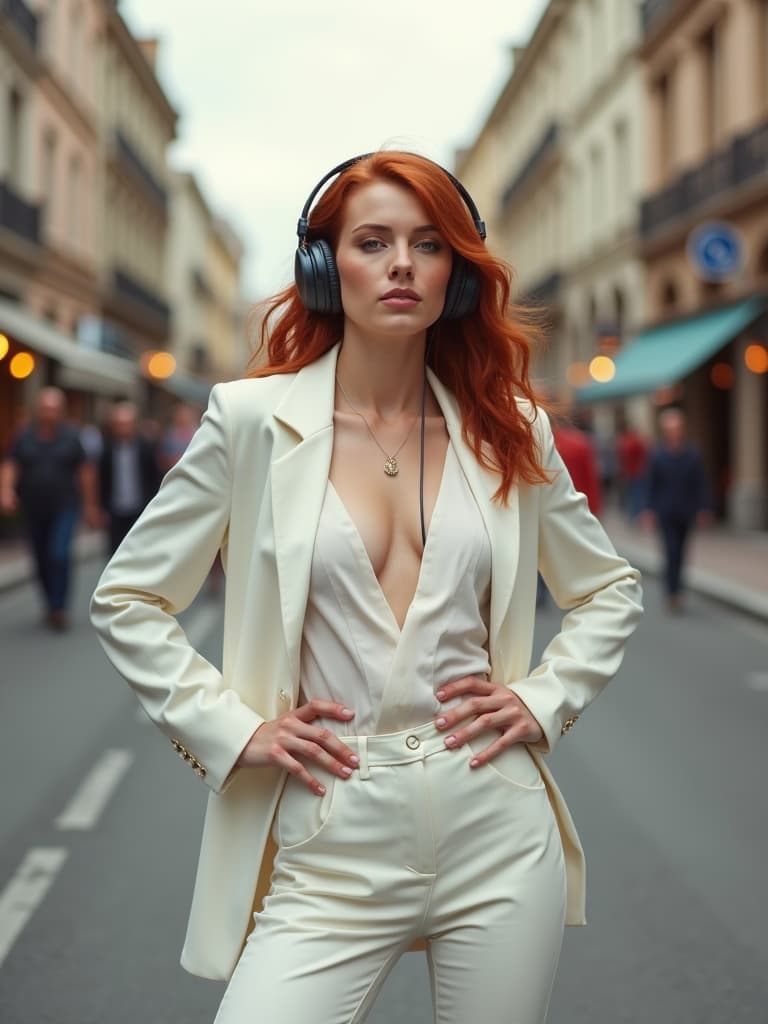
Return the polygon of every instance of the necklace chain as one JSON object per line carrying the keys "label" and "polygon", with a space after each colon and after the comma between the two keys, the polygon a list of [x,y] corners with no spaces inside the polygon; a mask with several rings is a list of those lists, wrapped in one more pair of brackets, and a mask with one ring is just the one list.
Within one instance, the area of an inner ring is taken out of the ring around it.
{"label": "necklace chain", "polygon": [[399,471],[399,466],[396,457],[405,445],[411,434],[418,416],[414,416],[405,438],[395,452],[390,454],[383,448],[370,426],[366,417],[354,406],[346,392],[337,375],[336,376],[336,381],[347,403],[355,414],[361,418],[374,442],[380,450],[385,456],[384,471],[386,475],[393,477],[398,475]]}

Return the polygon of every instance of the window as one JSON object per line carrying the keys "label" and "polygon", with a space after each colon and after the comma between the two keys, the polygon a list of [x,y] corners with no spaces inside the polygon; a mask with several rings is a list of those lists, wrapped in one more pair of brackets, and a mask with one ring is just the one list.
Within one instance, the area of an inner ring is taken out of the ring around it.
{"label": "window", "polygon": [[57,151],[57,138],[54,130],[50,127],[45,133],[43,141],[42,170],[42,198],[46,229],[50,230],[55,217],[56,199],[56,173]]}
{"label": "window", "polygon": [[658,115],[658,146],[660,175],[663,181],[671,177],[674,166],[675,153],[674,146],[673,75],[672,71],[668,71],[657,80],[655,91]]}
{"label": "window", "polygon": [[631,176],[628,126],[626,121],[617,121],[614,126],[614,190],[615,208],[617,219],[622,221],[629,204],[631,185]]}
{"label": "window", "polygon": [[708,151],[715,149],[722,138],[723,130],[723,113],[724,91],[721,34],[719,24],[715,24],[701,37],[700,46],[703,65],[703,77],[704,85],[702,98],[703,102],[704,143]]}
{"label": "window", "polygon": [[21,153],[22,131],[23,101],[21,93],[15,88],[11,88],[8,98],[8,107],[6,143],[8,156],[7,161],[7,177],[10,185],[18,187],[21,179],[22,164]]}
{"label": "window", "polygon": [[72,155],[69,160],[67,206],[67,236],[70,242],[78,245],[82,237],[82,165],[79,155]]}

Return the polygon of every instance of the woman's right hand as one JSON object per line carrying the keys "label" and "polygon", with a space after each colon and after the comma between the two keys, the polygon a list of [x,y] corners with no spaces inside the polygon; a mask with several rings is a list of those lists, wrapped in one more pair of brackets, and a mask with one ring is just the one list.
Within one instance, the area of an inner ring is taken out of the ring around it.
{"label": "woman's right hand", "polygon": [[296,709],[285,713],[276,719],[265,722],[255,731],[237,761],[237,765],[244,767],[274,765],[287,771],[301,781],[320,797],[325,793],[325,787],[308,770],[298,757],[317,763],[345,780],[359,764],[359,758],[340,738],[327,728],[311,724],[319,718],[331,718],[347,722],[354,716],[354,711],[338,703],[321,700],[312,700]]}

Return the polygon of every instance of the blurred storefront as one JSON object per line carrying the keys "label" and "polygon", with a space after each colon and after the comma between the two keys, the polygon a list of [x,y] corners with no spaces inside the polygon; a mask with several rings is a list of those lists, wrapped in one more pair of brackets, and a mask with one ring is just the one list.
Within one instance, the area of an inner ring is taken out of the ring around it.
{"label": "blurred storefront", "polygon": [[[721,514],[734,526],[750,529],[768,528],[768,320],[765,313],[768,290],[768,2],[764,0],[649,0],[642,7],[644,39],[639,51],[646,81],[648,187],[640,211],[640,250],[646,266],[648,323],[652,325],[616,363],[615,379],[583,389],[582,400],[609,400],[609,389],[625,394],[650,392],[656,405],[675,400],[686,409],[693,434],[707,460]],[[654,364],[653,381],[640,372]]]}

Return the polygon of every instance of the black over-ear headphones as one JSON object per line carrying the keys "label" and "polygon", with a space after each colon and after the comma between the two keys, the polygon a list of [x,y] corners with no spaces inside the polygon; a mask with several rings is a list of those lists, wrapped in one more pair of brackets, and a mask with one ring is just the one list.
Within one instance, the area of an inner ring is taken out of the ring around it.
{"label": "black over-ear headphones", "polygon": [[[326,239],[306,240],[309,229],[308,216],[313,200],[326,182],[372,154],[368,153],[346,160],[325,174],[313,189],[305,203],[298,221],[297,232],[299,240],[294,263],[295,282],[301,301],[308,310],[329,314],[342,312],[342,306],[338,270],[331,246]],[[480,298],[480,277],[463,257],[454,252],[452,272],[447,287],[442,319],[456,319],[475,311]],[[465,187],[446,169],[436,165],[447,175],[463,199],[471,215],[481,239],[486,239],[486,228],[474,202]]]}

